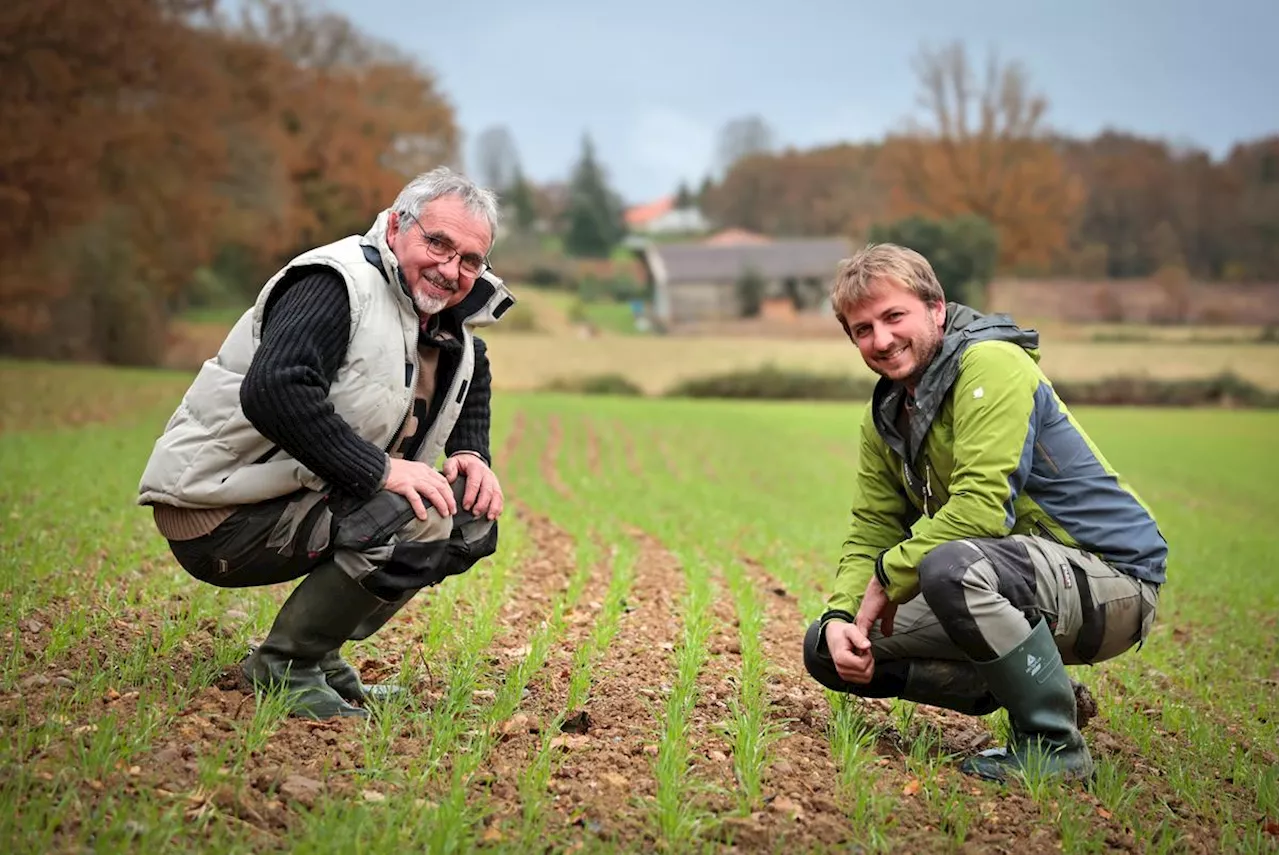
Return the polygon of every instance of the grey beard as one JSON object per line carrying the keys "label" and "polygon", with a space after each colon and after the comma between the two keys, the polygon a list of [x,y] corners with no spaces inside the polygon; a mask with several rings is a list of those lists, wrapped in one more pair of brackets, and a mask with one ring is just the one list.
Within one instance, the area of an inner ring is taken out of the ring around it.
{"label": "grey beard", "polygon": [[424,316],[439,314],[447,306],[447,298],[435,297],[429,297],[415,293],[414,296],[414,304],[420,314]]}

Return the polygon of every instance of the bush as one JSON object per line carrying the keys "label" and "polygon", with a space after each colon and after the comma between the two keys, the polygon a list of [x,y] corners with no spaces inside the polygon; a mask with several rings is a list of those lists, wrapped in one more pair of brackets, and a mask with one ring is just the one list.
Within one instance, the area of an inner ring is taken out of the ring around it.
{"label": "bush", "polygon": [[582,276],[578,283],[577,290],[579,298],[585,302],[602,302],[609,301],[624,302],[645,297],[647,292],[646,285],[633,277],[624,273],[616,273],[610,276],[599,276],[589,273]]}
{"label": "bush", "polygon": [[[1161,380],[1145,377],[1115,377],[1094,381],[1066,381],[1053,383],[1058,394],[1068,405],[1125,406],[1275,408],[1280,405],[1280,396],[1253,384],[1236,375],[1227,373],[1215,377],[1178,380]],[[779,400],[823,400],[866,401],[871,399],[875,383],[873,378],[822,374],[767,365],[759,368],[684,380],[665,392],[668,397]]]}
{"label": "bush", "polygon": [[872,379],[843,375],[823,374],[796,369],[784,369],[769,364],[758,368],[684,380],[673,387],[665,394],[669,397],[792,400],[869,400],[876,382]]}
{"label": "bush", "polygon": [[749,268],[744,270],[735,282],[735,292],[738,299],[740,316],[745,317],[757,317],[760,313],[767,286],[767,282],[758,271]]}
{"label": "bush", "polygon": [[502,317],[500,322],[502,331],[513,332],[539,333],[544,331],[538,322],[536,314],[530,306],[518,303],[508,310]]}
{"label": "bush", "polygon": [[540,287],[572,289],[573,284],[571,278],[562,270],[542,264],[531,266],[522,278],[530,284]]}
{"label": "bush", "polygon": [[577,286],[571,263],[558,248],[535,235],[518,233],[504,236],[492,251],[497,274],[508,282],[526,283],[540,287],[571,290]]}
{"label": "bush", "polygon": [[1225,373],[1213,377],[1177,380],[1159,380],[1147,377],[1121,376],[1094,381],[1073,381],[1055,382],[1054,386],[1060,398],[1069,405],[1198,407],[1211,406],[1221,407],[1276,408],[1280,403],[1277,393],[1265,390],[1232,373]]}
{"label": "bush", "polygon": [[911,248],[923,255],[930,263],[948,298],[981,309],[985,301],[986,289],[994,275],[999,254],[999,236],[992,223],[976,215],[966,214],[949,219],[936,220],[915,216],[891,223],[872,225],[868,235],[869,241],[876,243],[888,242]]}
{"label": "bush", "polygon": [[631,380],[620,374],[611,373],[580,377],[558,378],[545,385],[542,391],[594,395],[644,396],[643,390]]}

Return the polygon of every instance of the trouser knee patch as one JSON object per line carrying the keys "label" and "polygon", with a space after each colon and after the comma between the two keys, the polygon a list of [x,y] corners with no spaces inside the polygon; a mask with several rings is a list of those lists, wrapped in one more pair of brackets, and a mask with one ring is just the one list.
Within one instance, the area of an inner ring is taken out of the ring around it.
{"label": "trouser knee patch", "polygon": [[417,516],[407,499],[398,494],[384,490],[349,512],[341,515],[337,524],[334,543],[339,548],[361,551],[387,544],[397,532]]}

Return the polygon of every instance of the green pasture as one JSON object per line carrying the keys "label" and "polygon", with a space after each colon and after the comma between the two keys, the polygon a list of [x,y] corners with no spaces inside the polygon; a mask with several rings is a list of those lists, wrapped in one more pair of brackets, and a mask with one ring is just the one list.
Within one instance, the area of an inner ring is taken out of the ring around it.
{"label": "green pasture", "polygon": [[[565,584],[550,587],[516,659],[496,653],[506,603],[526,594],[525,564],[538,548],[525,517],[507,514],[499,556],[423,598],[414,655],[402,657],[400,677],[442,686],[436,701],[388,709],[340,734],[359,762],[324,772],[339,782],[305,805],[286,802],[271,824],[232,809],[274,741],[302,726],[282,717],[269,698],[230,724],[216,755],[196,757],[181,785],[147,778],[161,748],[189,720],[192,701],[243,655],[243,640],[267,631],[282,591],[219,591],[187,578],[133,498],[144,461],[191,375],[0,362],[0,849],[11,852],[192,852],[725,851],[734,845],[730,820],[768,814],[777,792],[766,775],[795,723],[778,712],[774,676],[797,665],[805,623],[817,615],[844,531],[860,407],[501,394],[494,401],[495,465],[513,504],[549,520],[572,539],[574,569]],[[805,835],[804,815],[789,825],[805,849],[841,851],[1275,852],[1277,821],[1277,416],[1275,412],[1085,409],[1075,415],[1154,510],[1173,553],[1155,630],[1143,650],[1074,674],[1093,688],[1101,711],[1088,732],[1100,770],[1091,790],[1032,779],[1002,787],[960,778],[939,731],[903,703],[889,710],[826,694],[824,738],[835,767],[823,793],[848,827],[843,841],[819,845]],[[509,776],[521,810],[502,813],[491,767],[499,726],[524,710],[530,689],[550,685],[546,667],[593,572],[605,572],[595,625],[570,655],[562,714],[591,703],[604,664],[627,638],[638,560],[636,531],[654,538],[678,561],[684,585],[673,600],[678,627],[664,679],[652,688],[652,795],[628,802],[634,834],[602,838],[588,821],[560,814],[548,782],[565,755],[547,743]],[[767,619],[755,567],[795,596],[793,659],[772,658],[756,641]],[[702,715],[712,635],[724,629],[742,638],[726,710],[711,729]],[[712,737],[733,764],[730,780],[707,780],[695,760]],[[1033,819],[1029,829],[997,825],[1005,809]],[[138,693],[125,714],[106,700]],[[998,734],[1000,713],[985,723]]]}

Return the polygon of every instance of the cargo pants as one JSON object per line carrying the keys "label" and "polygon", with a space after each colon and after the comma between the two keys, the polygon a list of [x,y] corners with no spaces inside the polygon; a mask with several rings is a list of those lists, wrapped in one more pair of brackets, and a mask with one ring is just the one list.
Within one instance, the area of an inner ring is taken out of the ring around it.
{"label": "cargo pants", "polygon": [[919,567],[920,593],[897,608],[891,636],[882,635],[878,621],[869,634],[877,670],[869,684],[850,684],[837,675],[820,621],[812,623],[804,641],[804,661],[811,675],[829,689],[872,697],[895,696],[894,669],[880,666],[914,660],[949,660],[994,661],[1014,649],[1040,620],[1047,620],[1065,664],[1090,664],[1110,659],[1141,643],[1150,631],[1158,604],[1159,586],[1123,573],[1095,555],[1042,537],[1015,535],[1002,538],[957,540],[931,550]]}
{"label": "cargo pants", "polygon": [[445,518],[428,503],[426,520],[419,520],[405,497],[385,490],[366,500],[303,489],[278,499],[242,507],[209,534],[192,540],[170,542],[171,550],[186,571],[201,581],[228,588],[275,584],[300,578],[325,561],[333,560],[353,579],[385,600],[394,600],[409,592],[437,584],[449,577],[466,571],[479,560],[497,551],[498,522],[476,517],[461,507],[466,477],[459,477],[452,486],[458,513]]}

